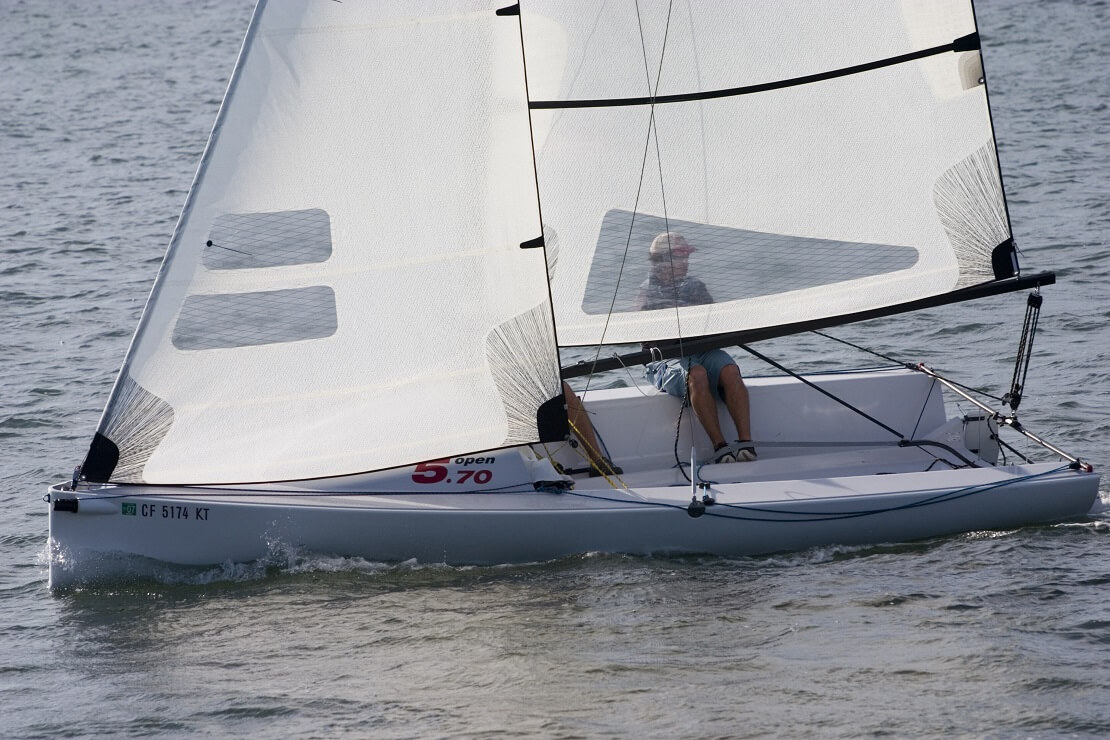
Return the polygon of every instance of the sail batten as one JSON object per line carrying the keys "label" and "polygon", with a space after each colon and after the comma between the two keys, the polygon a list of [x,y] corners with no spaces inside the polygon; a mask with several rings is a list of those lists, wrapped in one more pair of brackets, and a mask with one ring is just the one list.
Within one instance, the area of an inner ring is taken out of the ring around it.
{"label": "sail batten", "polygon": [[584,100],[577,99],[561,100],[533,100],[529,102],[530,108],[538,110],[552,109],[654,105],[695,101],[755,94],[797,86],[812,84],[841,77],[863,73],[944,53],[970,51],[978,49],[978,33],[947,44],[909,53],[894,57],[795,78],[726,89],[653,96]]}

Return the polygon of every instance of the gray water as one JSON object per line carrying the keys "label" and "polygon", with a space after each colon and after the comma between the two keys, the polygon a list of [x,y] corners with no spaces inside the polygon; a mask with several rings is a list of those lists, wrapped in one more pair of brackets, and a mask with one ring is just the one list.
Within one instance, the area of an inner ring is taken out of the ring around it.
{"label": "gray water", "polygon": [[[859,736],[1090,737],[1110,734],[1109,518],[996,533],[978,533],[906,545],[824,549],[770,558],[677,560],[588,556],[526,566],[471,568],[380,564],[291,553],[260,564],[186,571],[166,567],[163,577],[51,595],[46,588],[44,487],[68,475],[85,451],[184,199],[250,14],[248,2],[0,1],[0,314],[3,330],[0,357],[0,504],[0,737],[178,736],[339,737],[724,737]],[[982,0],[977,6],[1011,217],[1027,271],[1054,270],[1060,282],[1048,288],[1021,417],[1030,428],[1100,467],[1110,460],[1110,332],[1106,282],[1110,268],[1110,82],[1107,77],[1108,3]],[[1000,393],[1008,387],[1025,298],[1013,294],[831,332],[908,361],[925,361],[960,380]],[[759,349],[803,369],[870,364],[872,359],[813,336],[760,344]],[[765,371],[743,358],[748,375]]]}

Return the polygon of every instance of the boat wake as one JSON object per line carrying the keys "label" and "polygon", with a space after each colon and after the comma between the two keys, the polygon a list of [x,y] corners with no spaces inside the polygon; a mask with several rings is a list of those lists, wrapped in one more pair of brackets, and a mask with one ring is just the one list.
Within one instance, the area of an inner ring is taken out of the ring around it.
{"label": "boat wake", "polygon": [[[193,566],[170,563],[124,552],[85,553],[77,559],[61,547],[48,545],[39,553],[38,563],[44,570],[53,567],[54,589],[61,593],[68,590],[109,589],[146,583],[154,583],[166,586],[202,586],[259,582],[292,576],[315,575],[335,575],[361,577],[403,578],[414,575],[458,574],[479,570],[497,570],[526,568],[544,564],[539,563],[484,566],[420,562],[415,559],[397,562],[378,562],[355,556],[351,557],[315,552],[273,540],[268,556],[252,561],[240,563],[228,561],[218,565]],[[579,555],[561,559],[568,561],[580,560]]]}

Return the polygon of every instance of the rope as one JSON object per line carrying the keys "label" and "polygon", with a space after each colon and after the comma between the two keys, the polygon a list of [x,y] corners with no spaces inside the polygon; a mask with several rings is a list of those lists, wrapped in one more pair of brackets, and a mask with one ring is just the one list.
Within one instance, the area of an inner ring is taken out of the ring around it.
{"label": "rope", "polygon": [[1014,454],[1027,464],[1032,464],[1032,461],[1021,452],[1003,440],[999,435],[995,435],[997,441],[1004,451],[1007,450]]}
{"label": "rope", "polygon": [[621,367],[628,376],[631,383],[630,387],[634,388],[639,392],[641,396],[646,398],[649,396],[641,389],[640,380],[634,377],[629,367],[625,365],[621,357],[614,352],[613,358],[617,360]]}
{"label": "rope", "polygon": [[[1074,467],[1070,465],[1062,465],[1047,471],[982,485],[969,486],[901,505],[850,512],[814,511],[800,512],[764,507],[717,502],[705,510],[704,515],[733,520],[767,523],[803,523],[844,520],[936,505],[983,493],[1010,485],[1057,474]],[[415,494],[400,492],[328,492],[268,491],[262,492],[205,488],[192,494],[170,493],[163,494],[151,492],[138,494],[145,497],[194,498],[198,495],[209,496],[258,497],[270,496],[315,497],[394,496]],[[687,514],[687,505],[656,501],[619,499],[567,489],[558,489],[557,493],[610,503],[675,509]],[[786,519],[763,516],[742,516],[730,512],[749,512],[795,518]],[[103,499],[125,498],[136,494],[121,493],[97,496]],[[421,492],[416,495],[457,495],[457,492]],[[510,493],[499,488],[472,492]],[[730,514],[714,511],[717,507],[729,510]],[[135,484],[120,484],[120,488],[139,485]]]}
{"label": "rope", "polygon": [[689,475],[687,475],[681,459],[678,452],[678,444],[680,439],[682,419],[684,412],[689,400],[689,384],[687,379],[685,394],[680,404],[678,416],[676,421],[674,445],[673,450],[676,462],[676,466],[683,475],[687,482],[691,482]]}
{"label": "rope", "polygon": [[901,439],[906,439],[905,435],[881,421],[854,406],[779,363],[752,349],[746,345],[739,345],[742,349],[768,364],[798,380],[831,399]]}
{"label": "rope", "polygon": [[[627,260],[644,182],[651,139],[654,133],[656,141],[657,161],[659,165],[665,225],[667,224],[665,192],[662,185],[662,168],[658,145],[658,138],[654,114],[655,106],[653,101],[650,107],[648,127],[641,163],[641,169],[623,254],[613,291],[610,307],[603,325],[601,334],[593,360],[593,364],[587,378],[586,391],[595,372],[594,368],[598,362],[618,294],[624,267]],[[669,3],[662,47],[660,51],[659,66],[657,71],[655,89],[651,89],[650,73],[638,0],[635,6],[649,93],[653,100],[658,91],[667,42],[673,1]]]}
{"label": "rope", "polygon": [[[861,346],[848,341],[817,330],[811,330],[812,334],[837,342],[882,359],[896,365],[902,366],[914,370],[920,369],[916,364],[903,361],[889,356],[866,347]],[[1003,398],[991,394],[981,389],[967,386],[945,378],[945,380],[953,385],[999,402],[1003,402]]]}
{"label": "rope", "polygon": [[[604,461],[609,459],[608,454],[602,455],[599,450],[595,449],[589,444],[573,422],[568,419],[568,424],[579,440],[583,448],[586,448],[586,461],[592,469],[596,470],[613,488],[623,487],[627,489],[628,487],[612,469],[602,469],[610,467]],[[595,428],[594,432],[603,446],[600,436]]]}
{"label": "rope", "polygon": [[1010,391],[1004,395],[1002,400],[1010,406],[1011,410],[1015,415],[1021,401],[1031,359],[1033,343],[1035,337],[1040,309],[1043,299],[1038,290],[1028,296],[1027,307],[1015,362],[1014,372]]}
{"label": "rope", "polygon": [[[818,511],[800,512],[764,507],[717,502],[705,510],[704,515],[734,520],[767,523],[804,523],[852,519],[940,504],[997,489],[1006,486],[1056,474],[1069,469],[1071,465],[1063,465],[1047,471],[982,485],[970,486],[935,495],[922,500],[900,505],[849,512]],[[614,503],[625,503],[634,505],[676,509],[686,513],[688,505],[654,501],[630,501],[610,498],[600,495],[570,490],[565,494]],[[795,517],[787,519],[759,516],[745,516],[714,511],[718,507],[732,511]]]}
{"label": "rope", "polygon": [[[901,446],[916,446],[924,452],[933,456],[935,461],[943,461],[941,457],[927,448],[933,446],[941,447],[951,452],[970,466],[978,466],[957,453],[949,447],[924,440],[917,440],[909,439],[902,433],[807,379],[779,363],[745,345],[740,345],[741,348],[759,359],[805,384],[848,409],[899,438]],[[923,372],[920,367],[912,368]],[[918,425],[921,417],[919,414]]]}

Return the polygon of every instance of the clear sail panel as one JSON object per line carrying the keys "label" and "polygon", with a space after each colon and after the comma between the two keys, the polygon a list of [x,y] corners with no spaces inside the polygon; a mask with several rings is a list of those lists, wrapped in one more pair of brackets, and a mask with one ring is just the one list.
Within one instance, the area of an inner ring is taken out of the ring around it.
{"label": "clear sail panel", "polygon": [[284,0],[260,4],[186,208],[100,429],[123,461],[111,479],[163,483],[216,483],[301,479],[387,468],[457,453],[537,440],[537,407],[559,393],[558,366],[543,250],[520,248],[541,235],[518,18],[496,15],[500,2],[329,2]]}
{"label": "clear sail panel", "polygon": [[673,3],[627,1],[571,11],[559,3],[523,2],[522,19],[544,225],[557,243],[559,266],[552,283],[560,341],[564,345],[631,342],[731,332],[848,314],[932,296],[993,279],[992,250],[1010,237],[969,2],[860,2],[798,3]]}

